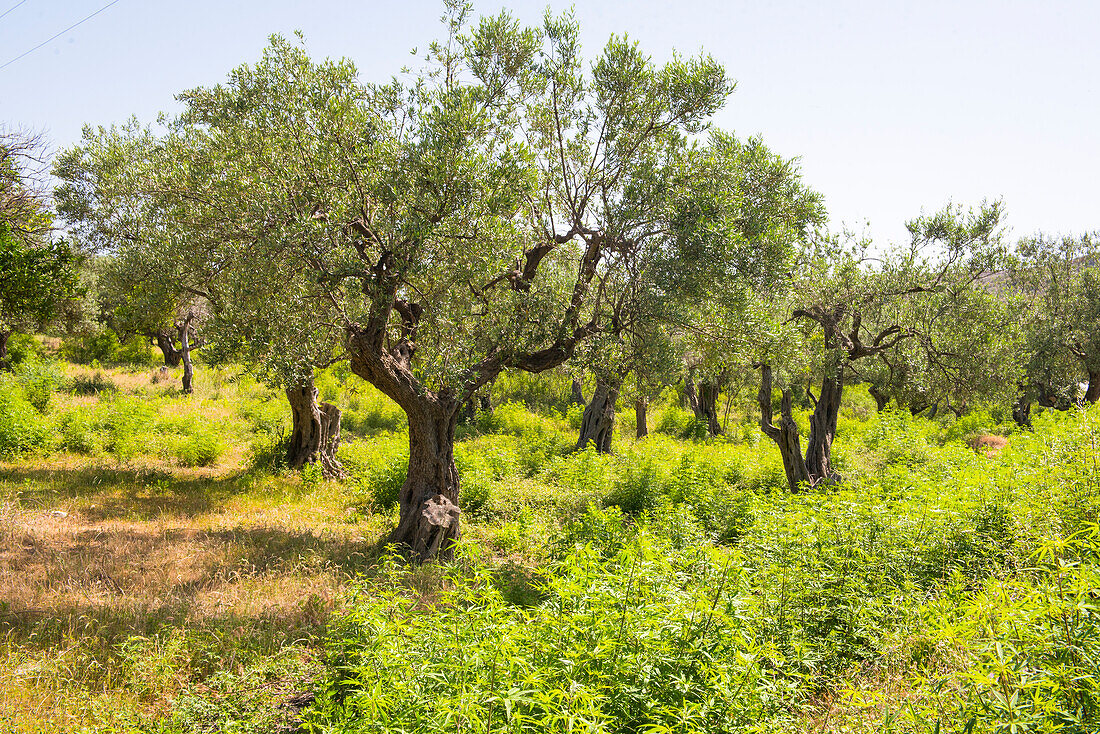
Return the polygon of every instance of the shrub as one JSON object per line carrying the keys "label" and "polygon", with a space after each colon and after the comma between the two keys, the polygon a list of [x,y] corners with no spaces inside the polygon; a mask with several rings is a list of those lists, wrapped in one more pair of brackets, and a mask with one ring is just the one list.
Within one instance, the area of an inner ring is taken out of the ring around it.
{"label": "shrub", "polygon": [[86,396],[117,393],[118,388],[112,379],[98,370],[91,374],[79,374],[71,378],[68,383],[68,390],[76,395]]}
{"label": "shrub", "polygon": [[113,363],[118,361],[121,344],[118,337],[113,330],[108,328],[100,332],[66,339],[61,350],[62,356],[72,362],[79,364],[90,364],[95,361],[103,363]]}
{"label": "shrub", "polygon": [[40,343],[31,335],[19,333],[12,333],[8,341],[8,364],[12,367],[43,358],[44,351]]}
{"label": "shrub", "polygon": [[224,453],[226,448],[217,432],[211,428],[204,428],[177,441],[172,449],[173,455],[180,464],[187,467],[205,467],[214,465]]}
{"label": "shrub", "polygon": [[22,392],[9,383],[0,383],[0,458],[7,458],[45,447],[50,434],[49,426],[32,404],[28,402]]}
{"label": "shrub", "polygon": [[132,335],[120,344],[116,358],[118,362],[129,365],[146,367],[152,365],[155,361],[150,343],[147,338],[137,335]]}
{"label": "shrub", "polygon": [[60,388],[63,382],[62,374],[54,363],[35,360],[21,363],[15,370],[15,374],[23,389],[26,399],[41,413],[47,412],[54,392]]}
{"label": "shrub", "polygon": [[[404,590],[415,572],[391,563],[335,623],[327,648],[333,668],[328,687],[306,720],[328,731],[447,731],[460,719],[471,731],[535,732],[581,730],[604,731],[744,731],[782,708],[773,676],[756,661],[762,652],[729,609],[737,588],[730,575],[687,548],[683,554],[659,532],[625,527],[619,514],[593,509],[577,527],[581,535],[560,543],[562,553],[543,579],[527,579],[521,607],[503,596],[499,576],[485,571],[464,574],[460,566],[443,568],[444,577],[431,602]],[[605,537],[592,537],[592,528],[600,528]]]}
{"label": "shrub", "polygon": [[379,509],[388,509],[397,505],[400,490],[408,472],[408,439],[400,434],[386,434],[372,439],[341,444],[338,455],[345,468],[368,495],[369,500]]}

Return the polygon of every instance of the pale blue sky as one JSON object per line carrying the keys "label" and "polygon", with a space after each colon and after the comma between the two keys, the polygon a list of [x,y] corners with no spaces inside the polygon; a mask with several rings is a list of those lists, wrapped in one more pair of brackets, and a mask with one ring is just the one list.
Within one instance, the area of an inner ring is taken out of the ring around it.
{"label": "pale blue sky", "polygon": [[[761,134],[777,152],[801,156],[805,180],[824,194],[834,225],[844,221],[858,230],[866,220],[880,241],[904,238],[903,221],[922,210],[936,210],[949,199],[966,204],[1003,196],[1014,237],[1037,231],[1076,232],[1100,226],[1100,0],[954,0],[833,2],[684,0],[665,2],[607,0],[575,3],[586,51],[594,53],[612,32],[626,32],[659,60],[674,48],[688,54],[704,49],[722,61],[739,86],[717,122],[740,135]],[[441,5],[433,0],[396,2],[207,0],[178,1],[122,0],[42,49],[0,70],[0,124],[44,131],[55,148],[77,141],[82,124],[112,124],[133,115],[151,122],[158,111],[175,109],[173,94],[193,86],[220,82],[234,65],[257,60],[268,35],[301,29],[314,56],[349,56],[366,79],[385,79],[409,60],[408,51],[438,36]],[[106,4],[108,0],[28,0],[0,20],[0,65]],[[538,22],[546,2],[519,0],[506,5],[525,21]],[[477,1],[475,11],[491,14],[503,4]],[[20,1],[0,0],[0,14]]]}

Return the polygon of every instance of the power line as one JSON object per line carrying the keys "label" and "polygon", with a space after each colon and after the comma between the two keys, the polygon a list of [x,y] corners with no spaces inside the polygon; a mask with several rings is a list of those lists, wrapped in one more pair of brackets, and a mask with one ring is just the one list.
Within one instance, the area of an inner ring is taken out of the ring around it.
{"label": "power line", "polygon": [[72,30],[119,2],[119,0],[112,0],[112,1],[58,33],[20,55],[12,59],[0,66],[1,70],[48,44],[59,37]]}
{"label": "power line", "polygon": [[21,0],[2,14],[0,14],[0,19],[1,19],[16,9],[28,0]]}

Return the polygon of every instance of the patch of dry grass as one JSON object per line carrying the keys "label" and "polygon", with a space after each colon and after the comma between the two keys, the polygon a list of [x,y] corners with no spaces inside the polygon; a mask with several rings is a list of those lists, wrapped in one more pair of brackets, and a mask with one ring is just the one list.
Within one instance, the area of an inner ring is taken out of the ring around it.
{"label": "patch of dry grass", "polygon": [[[343,587],[371,568],[383,519],[350,514],[344,488],[332,482],[305,488],[298,478],[248,476],[224,467],[186,469],[151,460],[123,465],[72,454],[0,464],[0,710],[22,721],[17,731],[67,731],[95,721],[102,707],[149,716],[164,711],[176,694],[201,683],[213,670],[241,668],[251,660],[297,646],[309,647],[322,631]],[[145,656],[133,640],[160,640],[182,635],[183,642],[163,667],[169,672],[152,682],[135,682],[135,660]]]}

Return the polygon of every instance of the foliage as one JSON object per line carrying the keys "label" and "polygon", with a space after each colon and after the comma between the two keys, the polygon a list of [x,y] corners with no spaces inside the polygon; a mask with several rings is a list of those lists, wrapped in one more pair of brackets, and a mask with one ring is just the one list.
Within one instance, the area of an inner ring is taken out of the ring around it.
{"label": "foliage", "polygon": [[1089,402],[1095,402],[1100,395],[1100,340],[1096,336],[1100,322],[1100,281],[1096,234],[1056,238],[1040,234],[1020,241],[1016,248],[1014,261],[1006,276],[993,283],[1005,292],[1006,297],[1015,297],[1022,312],[1021,326],[1026,338],[1023,361],[1025,368],[1025,399],[1038,400],[1043,405],[1064,408],[1081,398],[1080,385],[1088,382]]}

